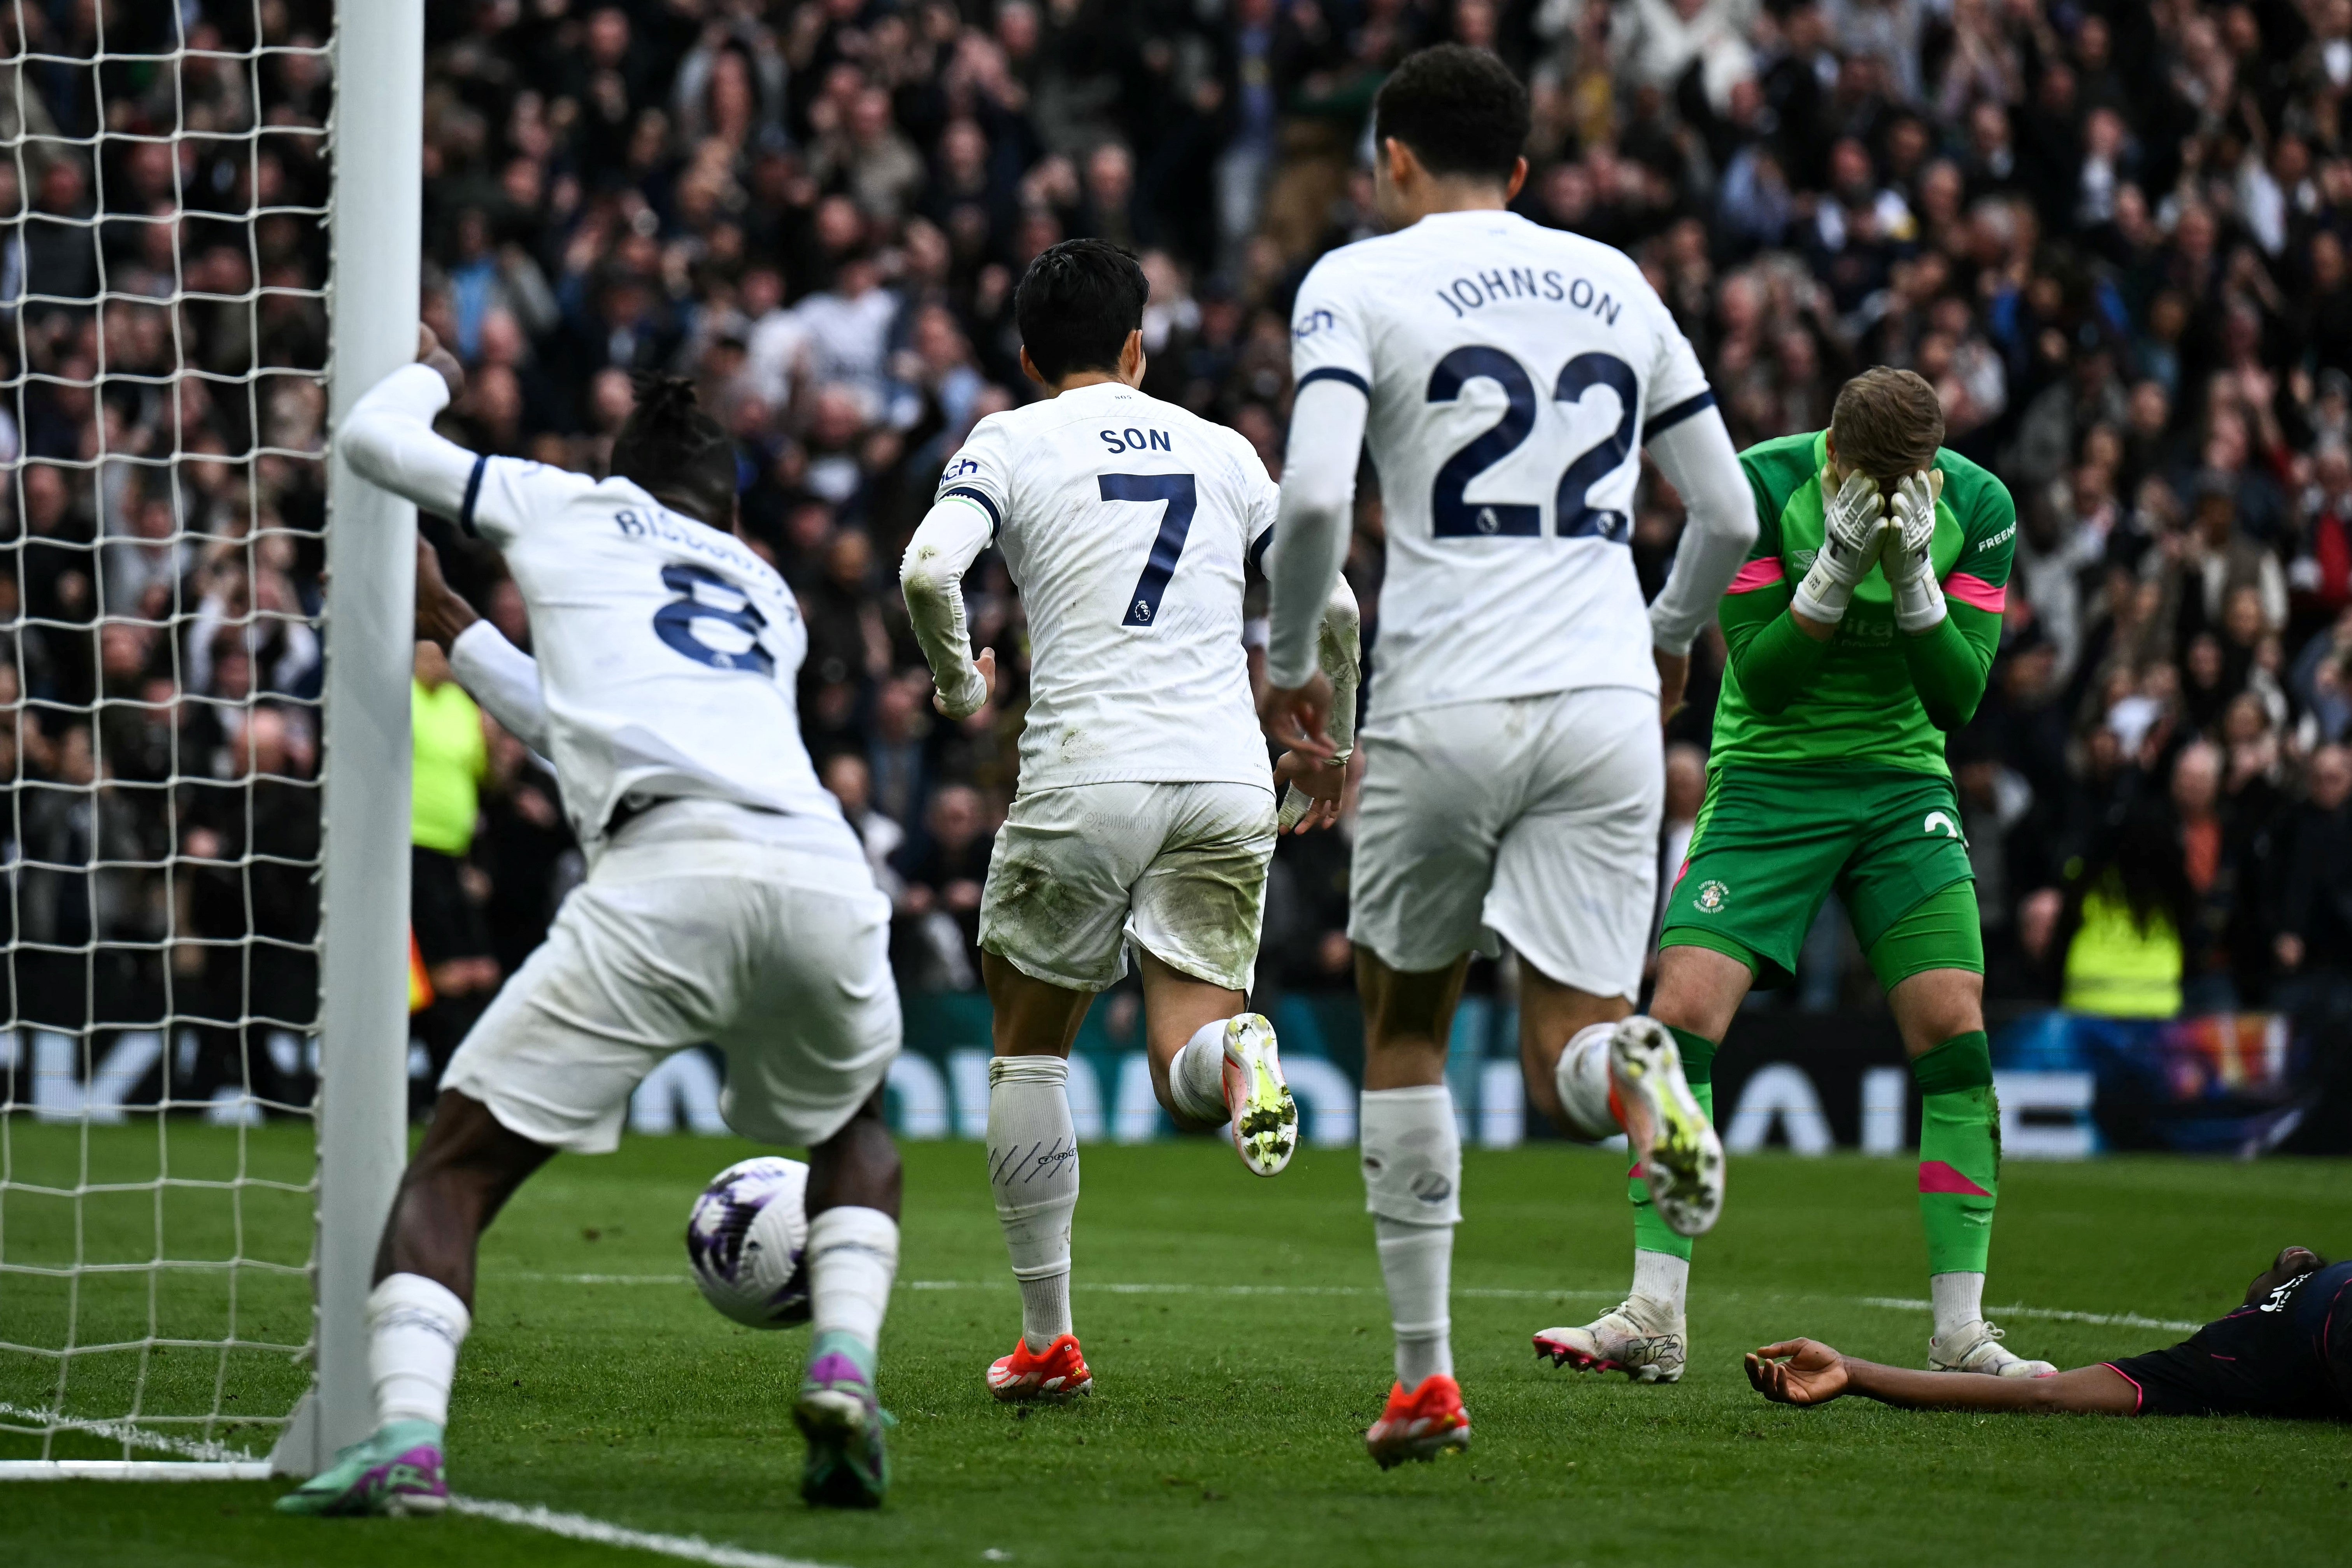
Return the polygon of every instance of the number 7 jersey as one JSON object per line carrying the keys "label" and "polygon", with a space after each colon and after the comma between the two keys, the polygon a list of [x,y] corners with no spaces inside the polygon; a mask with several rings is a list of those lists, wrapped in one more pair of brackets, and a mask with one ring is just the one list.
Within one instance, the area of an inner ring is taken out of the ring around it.
{"label": "number 7 jersey", "polygon": [[1634,262],[1616,249],[1498,210],[1433,214],[1402,230],[1327,253],[1303,281],[1292,315],[1296,385],[1333,378],[1362,390],[1370,402],[1366,441],[1380,478],[1388,550],[1370,707],[1374,721],[1422,708],[1604,686],[1658,691],[1647,615],[1629,550],[1642,442],[1715,403],[1693,350]]}
{"label": "number 7 jersey", "polygon": [[1031,699],[1020,748],[1020,793],[1106,782],[1238,783],[1273,789],[1241,640],[1245,569],[1270,537],[1279,494],[1253,447],[1238,434],[1115,382],[1087,385],[982,420],[941,474],[939,500],[963,500],[986,513],[1025,609],[1031,638]]}

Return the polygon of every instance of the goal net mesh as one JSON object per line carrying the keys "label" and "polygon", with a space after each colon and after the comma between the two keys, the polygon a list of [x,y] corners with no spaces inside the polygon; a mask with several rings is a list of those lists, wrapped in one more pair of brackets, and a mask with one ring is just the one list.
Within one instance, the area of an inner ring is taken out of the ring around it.
{"label": "goal net mesh", "polygon": [[0,1458],[222,1458],[264,1454],[310,1379],[318,934],[331,4],[324,0],[0,0],[0,780],[5,784],[7,1020],[0,1034]]}

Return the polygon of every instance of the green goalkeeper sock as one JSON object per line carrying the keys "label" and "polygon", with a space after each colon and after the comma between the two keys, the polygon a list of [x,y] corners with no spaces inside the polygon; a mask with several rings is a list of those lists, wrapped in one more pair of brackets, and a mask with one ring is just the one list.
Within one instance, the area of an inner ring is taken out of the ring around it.
{"label": "green goalkeeper sock", "polygon": [[[1692,1256],[1693,1239],[1676,1234],[1656,1215],[1647,1184],[1636,1171],[1629,1173],[1628,1195],[1633,1205],[1636,1250],[1667,1254],[1687,1261]],[[1713,1106],[1711,1066],[1718,1044],[1691,1031],[1667,1026],[1676,1042],[1685,1076],[1702,1111],[1712,1121]]]}
{"label": "green goalkeeper sock", "polygon": [[1997,1201],[2000,1152],[2000,1123],[1987,1036],[1975,1030],[1943,1042],[1914,1060],[1911,1067],[1923,1098],[1917,1189],[1931,1274],[1986,1271],[1991,1224]]}

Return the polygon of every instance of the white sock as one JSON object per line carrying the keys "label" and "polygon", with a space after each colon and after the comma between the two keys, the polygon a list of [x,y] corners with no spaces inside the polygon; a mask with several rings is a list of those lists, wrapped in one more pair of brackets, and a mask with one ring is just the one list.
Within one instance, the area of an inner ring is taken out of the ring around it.
{"label": "white sock", "polygon": [[444,1285],[420,1275],[396,1272],[375,1286],[367,1301],[370,1330],[369,1363],[379,1426],[401,1420],[423,1420],[446,1428],[457,1351],[470,1330],[470,1315],[465,1305]]}
{"label": "white sock", "polygon": [[1068,1063],[1056,1056],[1019,1056],[991,1058],[987,1152],[992,1196],[1006,1239],[1013,1272],[1024,1289],[1024,1336],[1033,1352],[1042,1352],[1056,1337],[1072,1331],[1068,1289],[1072,1220],[1079,1189],[1079,1163],[1067,1097]]}
{"label": "white sock", "polygon": [[1024,1337],[1032,1353],[1040,1353],[1060,1335],[1074,1331],[1070,1299],[1070,1274],[1066,1266],[1061,1271],[1042,1277],[1017,1279],[1023,1300]]}
{"label": "white sock", "polygon": [[1555,1089],[1572,1131],[1578,1136],[1596,1142],[1614,1135],[1622,1130],[1610,1105],[1609,1047],[1616,1026],[1613,1023],[1595,1023],[1576,1033],[1563,1051],[1554,1069]]}
{"label": "white sock", "polygon": [[860,1206],[839,1206],[822,1211],[810,1223],[804,1255],[809,1273],[814,1337],[833,1331],[845,1332],[870,1350],[877,1346],[899,1254],[898,1223],[879,1210]]}
{"label": "white sock", "polygon": [[1982,1272],[1955,1271],[1930,1275],[1935,1336],[1941,1340],[1982,1320],[1981,1300],[1985,1276]]}
{"label": "white sock", "polygon": [[1394,1362],[1396,1380],[1410,1391],[1433,1373],[1452,1374],[1448,1300],[1453,1226],[1420,1226],[1375,1215],[1377,1246],[1391,1307],[1395,1341]]}
{"label": "white sock", "polygon": [[1230,1020],[1221,1019],[1203,1026],[1194,1033],[1171,1062],[1169,1073],[1171,1098],[1177,1111],[1197,1121],[1218,1125],[1231,1119],[1223,1090],[1223,1037]]}
{"label": "white sock", "polygon": [[1670,1254],[1637,1248],[1631,1295],[1645,1300],[1664,1310],[1671,1319],[1682,1319],[1685,1313],[1689,1260]]}
{"label": "white sock", "polygon": [[1361,1155],[1369,1210],[1375,1215],[1378,1245],[1396,1340],[1396,1377],[1410,1389],[1433,1373],[1451,1373],[1448,1304],[1451,1250],[1454,1226],[1459,1223],[1460,1141],[1454,1108],[1447,1087],[1435,1085],[1362,1092],[1360,1103]]}

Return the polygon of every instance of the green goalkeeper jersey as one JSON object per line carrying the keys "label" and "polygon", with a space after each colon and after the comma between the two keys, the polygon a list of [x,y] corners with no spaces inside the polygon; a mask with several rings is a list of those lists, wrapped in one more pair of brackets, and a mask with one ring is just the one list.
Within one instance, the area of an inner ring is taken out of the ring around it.
{"label": "green goalkeeper jersey", "polygon": [[1999,636],[2016,532],[2015,507],[2003,483],[1958,454],[1938,449],[1934,465],[1944,476],[1930,556],[1948,605],[1948,620],[1925,635],[1904,635],[1895,625],[1892,588],[1877,566],[1856,588],[1851,605],[1828,645],[1812,645],[1790,624],[1776,627],[1824,540],[1825,431],[1759,443],[1739,456],[1759,510],[1759,541],[1722,601],[1719,616],[1730,655],[1717,710],[1710,763],[1773,767],[1839,767],[1948,775],[1944,731],[1966,722],[1981,696]]}

